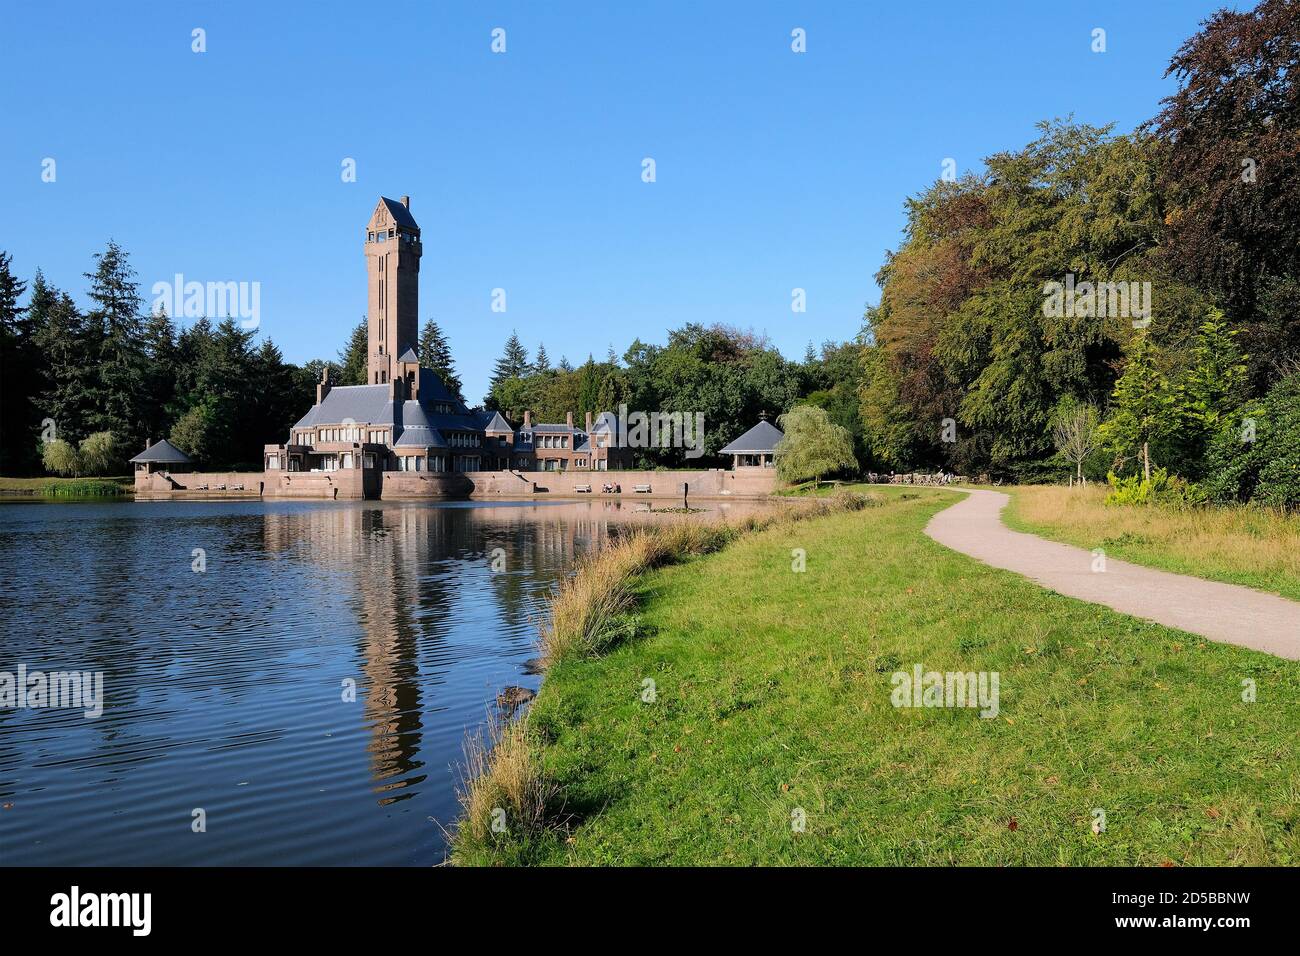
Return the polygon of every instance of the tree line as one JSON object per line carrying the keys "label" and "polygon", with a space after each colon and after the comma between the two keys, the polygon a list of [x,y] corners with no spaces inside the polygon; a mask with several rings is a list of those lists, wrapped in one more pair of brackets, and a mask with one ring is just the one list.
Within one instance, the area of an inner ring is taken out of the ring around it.
{"label": "tree line", "polygon": [[866,314],[860,412],[870,454],[885,468],[933,468],[1028,481],[1060,476],[1072,465],[1079,475],[1136,475],[1141,482],[1181,475],[1213,498],[1300,504],[1300,404],[1300,43],[1300,2],[1265,0],[1250,12],[1219,11],[1177,51],[1167,69],[1179,85],[1154,118],[1126,135],[1066,119],[1043,122],[1031,144],[987,157],[985,171],[938,183],[908,200],[905,240],[880,269],[881,303]]}

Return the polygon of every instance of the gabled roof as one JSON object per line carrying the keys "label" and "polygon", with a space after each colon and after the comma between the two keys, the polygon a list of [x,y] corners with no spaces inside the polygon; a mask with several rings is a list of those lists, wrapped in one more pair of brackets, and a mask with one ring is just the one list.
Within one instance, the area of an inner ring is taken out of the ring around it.
{"label": "gabled roof", "polygon": [[419,360],[413,348],[410,347],[396,360],[401,363],[407,363],[418,364]]}
{"label": "gabled roof", "polygon": [[413,229],[418,231],[419,227],[407,207],[400,202],[381,196],[381,201],[398,225]]}
{"label": "gabled roof", "polygon": [[720,450],[719,454],[769,454],[773,452],[777,444],[784,436],[782,432],[768,421],[762,420],[735,440]]}
{"label": "gabled roof", "polygon": [[190,457],[165,438],[148,447],[145,451],[131,459],[130,463],[177,464],[188,464],[193,462]]}
{"label": "gabled roof", "polygon": [[593,433],[605,431],[617,432],[618,428],[618,419],[614,412],[606,411],[596,416],[591,430]]}
{"label": "gabled roof", "polygon": [[515,431],[498,411],[490,413],[482,425],[483,430],[489,432],[510,432]]}

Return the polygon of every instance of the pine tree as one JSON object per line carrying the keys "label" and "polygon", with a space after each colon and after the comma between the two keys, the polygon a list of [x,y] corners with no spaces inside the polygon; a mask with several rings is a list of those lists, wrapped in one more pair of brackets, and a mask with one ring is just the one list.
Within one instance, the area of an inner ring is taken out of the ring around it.
{"label": "pine tree", "polygon": [[111,431],[117,440],[129,448],[138,445],[144,436],[141,414],[145,385],[145,363],[142,341],[141,299],[126,252],[110,239],[103,253],[96,254],[97,269],[84,275],[90,282],[89,297],[93,304],[86,317],[90,338],[97,341],[97,347],[89,354],[94,362],[93,399],[84,428],[87,432]]}
{"label": "pine tree", "polygon": [[609,343],[607,352],[606,363],[617,368],[619,360],[616,352],[611,342]]}
{"label": "pine tree", "polygon": [[1127,364],[1114,389],[1112,415],[1100,428],[1102,440],[1122,454],[1136,454],[1141,459],[1144,479],[1150,479],[1152,464],[1151,445],[1171,438],[1177,429],[1178,417],[1174,392],[1157,366],[1157,355],[1147,332],[1140,332],[1130,345]]}
{"label": "pine tree", "polygon": [[513,330],[505,345],[502,357],[495,363],[490,382],[490,390],[509,379],[522,376],[527,370],[529,362],[527,351]]}
{"label": "pine tree", "polygon": [[347,345],[338,353],[338,362],[340,369],[337,384],[346,386],[366,384],[368,379],[368,321],[364,319],[352,330]]}
{"label": "pine tree", "polygon": [[442,331],[434,319],[428,319],[421,332],[418,350],[421,366],[435,371],[452,393],[463,400],[462,384],[455,370],[454,363],[448,343]]}
{"label": "pine tree", "polygon": [[566,373],[570,373],[574,370],[573,367],[563,354],[557,368],[561,372]]}
{"label": "pine tree", "polygon": [[543,342],[539,345],[533,367],[538,372],[544,373],[550,370],[550,362]]}

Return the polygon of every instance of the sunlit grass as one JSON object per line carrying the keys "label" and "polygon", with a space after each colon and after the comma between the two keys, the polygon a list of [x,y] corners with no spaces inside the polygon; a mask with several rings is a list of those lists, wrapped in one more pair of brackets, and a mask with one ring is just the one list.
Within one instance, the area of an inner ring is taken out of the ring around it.
{"label": "sunlit grass", "polygon": [[[1240,648],[1218,644],[1069,599],[945,549],[922,535],[928,517],[957,496],[930,488],[878,489],[885,506],[773,527],[741,538],[721,552],[650,571],[636,581],[638,633],[600,656],[566,655],[549,670],[527,723],[537,770],[555,788],[542,831],[456,845],[456,863],[613,864],[1295,864],[1300,858],[1300,767],[1293,742],[1300,727],[1300,665]],[[988,721],[972,710],[896,709],[890,703],[891,675],[916,663],[933,670],[996,671],[1001,675],[1000,715]],[[793,549],[806,551],[806,572],[792,571]],[[1241,700],[1246,677],[1257,683],[1257,701]],[[1105,831],[1094,833],[1095,810],[1105,811]],[[792,825],[799,810],[807,820],[802,834]]]}

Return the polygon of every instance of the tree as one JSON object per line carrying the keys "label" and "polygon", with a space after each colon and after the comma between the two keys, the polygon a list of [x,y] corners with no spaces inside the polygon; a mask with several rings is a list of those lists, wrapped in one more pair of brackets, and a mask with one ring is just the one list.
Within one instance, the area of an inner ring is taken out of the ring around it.
{"label": "tree", "polygon": [[97,399],[94,358],[99,342],[70,296],[49,285],[38,270],[33,282],[29,308],[35,327],[36,348],[44,360],[45,384],[37,400],[37,416],[53,423],[55,435],[74,443],[87,434],[91,408]]}
{"label": "tree", "polygon": [[1274,277],[1300,277],[1300,180],[1295,159],[1300,153],[1300,5],[1294,0],[1261,0],[1251,11],[1219,10],[1175,53],[1165,74],[1178,79],[1178,91],[1163,101],[1163,110],[1150,124],[1165,146],[1162,183],[1168,196],[1169,253],[1177,268],[1192,283],[1205,283],[1222,295],[1230,310],[1243,315],[1251,310],[1262,287]]}
{"label": "tree", "polygon": [[52,473],[65,476],[79,476],[82,472],[82,464],[77,448],[66,440],[57,438],[42,443],[41,448],[42,462],[46,470]]}
{"label": "tree", "polygon": [[549,359],[544,344],[540,342],[536,355],[533,367],[537,372],[542,373],[548,372],[551,368]]}
{"label": "tree", "polygon": [[418,351],[421,366],[431,369],[437,373],[450,392],[463,399],[461,381],[455,371],[454,364],[448,342],[436,321],[428,319],[421,332]]}
{"label": "tree", "polygon": [[116,474],[126,464],[121,445],[111,431],[94,432],[81,442],[79,456],[83,473],[94,475]]}
{"label": "tree", "polygon": [[12,274],[11,267],[12,257],[0,251],[0,474],[14,474],[27,471],[31,464],[33,440],[34,410],[31,402],[39,371],[39,357],[35,347],[32,323],[27,309],[18,305],[27,285]]}
{"label": "tree", "polygon": [[563,354],[557,367],[560,372],[572,372],[573,368],[568,359]]}
{"label": "tree", "polygon": [[364,318],[352,331],[346,345],[338,354],[339,376],[336,384],[347,386],[368,384],[368,323]]}
{"label": "tree", "polygon": [[1168,440],[1176,431],[1179,417],[1173,391],[1166,377],[1157,367],[1156,354],[1148,333],[1144,330],[1136,335],[1130,348],[1126,367],[1115,386],[1112,416],[1101,426],[1101,439],[1121,455],[1137,454],[1142,462],[1144,481],[1151,477],[1151,444]]}
{"label": "tree", "polygon": [[142,344],[141,300],[127,253],[110,239],[103,253],[95,254],[96,268],[84,276],[91,281],[88,295],[93,305],[85,315],[92,349],[88,356],[93,368],[93,400],[87,410],[87,430],[112,431],[133,447],[143,440],[142,411],[145,393],[145,359]]}
{"label": "tree", "polygon": [[819,481],[824,475],[838,470],[855,468],[857,463],[853,453],[852,437],[846,429],[831,422],[825,410],[813,406],[801,405],[778,417],[778,424],[784,432],[784,438],[776,445],[775,461],[778,474],[782,480],[790,483],[807,480]]}
{"label": "tree", "polygon": [[509,379],[523,376],[528,370],[529,364],[527,351],[519,340],[517,333],[513,331],[505,343],[503,355],[495,364],[490,380],[490,390]]}
{"label": "tree", "polygon": [[177,359],[176,327],[164,309],[160,309],[147,318],[143,333],[143,350],[146,364],[141,405],[141,422],[146,440],[151,441],[167,433],[173,420],[176,394]]}
{"label": "tree", "polygon": [[1083,463],[1099,446],[1098,426],[1099,418],[1096,406],[1084,403],[1073,403],[1060,410],[1053,426],[1053,441],[1058,452],[1076,466],[1076,479],[1081,485],[1085,483],[1083,472]]}

